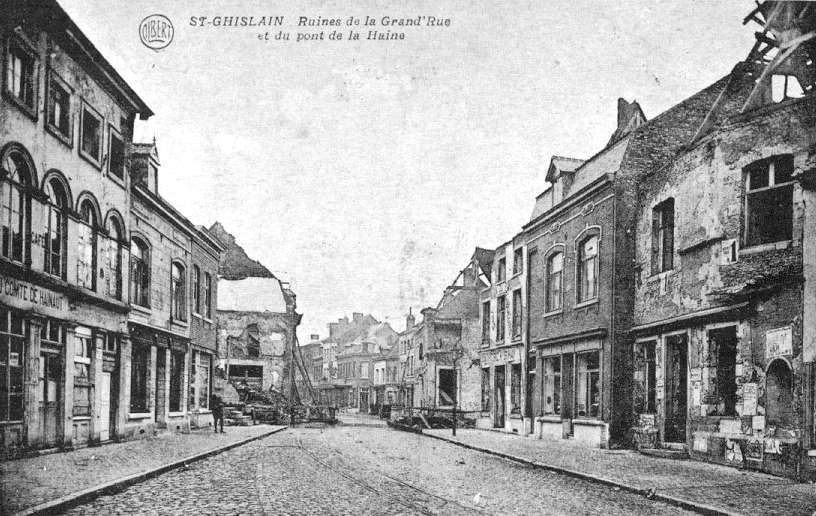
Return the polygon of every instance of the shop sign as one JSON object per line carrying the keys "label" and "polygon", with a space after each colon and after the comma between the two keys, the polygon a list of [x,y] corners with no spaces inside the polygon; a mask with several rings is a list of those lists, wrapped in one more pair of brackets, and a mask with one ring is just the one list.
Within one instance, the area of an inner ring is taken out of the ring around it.
{"label": "shop sign", "polygon": [[51,309],[62,311],[67,309],[68,305],[66,298],[62,295],[45,288],[34,285],[30,283],[18,280],[10,277],[0,276],[0,293],[16,300]]}
{"label": "shop sign", "polygon": [[787,327],[766,331],[766,357],[769,361],[774,358],[786,355],[792,355],[792,334],[791,327]]}

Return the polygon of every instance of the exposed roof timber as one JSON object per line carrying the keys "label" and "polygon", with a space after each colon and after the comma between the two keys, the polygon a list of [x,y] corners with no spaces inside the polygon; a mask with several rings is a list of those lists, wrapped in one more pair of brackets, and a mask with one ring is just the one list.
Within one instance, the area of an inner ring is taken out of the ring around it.
{"label": "exposed roof timber", "polygon": [[784,49],[784,51],[776,55],[769,65],[765,67],[757,81],[751,93],[742,108],[741,112],[747,111],[755,102],[764,88],[764,83],[769,76],[805,42],[816,37],[816,30],[809,33],[789,41],[779,47]]}

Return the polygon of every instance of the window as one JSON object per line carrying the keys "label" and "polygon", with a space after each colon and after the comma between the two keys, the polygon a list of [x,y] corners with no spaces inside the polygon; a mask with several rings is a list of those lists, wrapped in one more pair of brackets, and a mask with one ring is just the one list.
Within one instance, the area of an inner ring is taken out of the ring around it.
{"label": "window", "polygon": [[122,181],[125,181],[125,154],[124,143],[120,135],[113,127],[109,127],[109,147],[108,170],[110,174]]}
{"label": "window", "polygon": [[185,305],[185,272],[183,267],[176,263],[171,264],[171,288],[172,310],[172,316],[174,320],[185,321],[187,317],[187,308]]}
{"label": "window", "polygon": [[24,249],[25,234],[28,222],[27,216],[29,199],[27,191],[32,181],[33,171],[26,156],[19,149],[13,148],[3,156],[2,166],[8,174],[0,184],[0,226],[2,226],[2,239],[0,252],[5,257],[17,262],[22,262],[29,249]]}
{"label": "window", "polygon": [[562,289],[563,267],[563,252],[557,252],[549,257],[547,261],[546,292],[546,312],[553,312],[562,309]]}
{"label": "window", "polygon": [[498,260],[497,271],[497,282],[501,282],[506,280],[506,258],[503,257]]}
{"label": "window", "polygon": [[210,272],[205,272],[204,277],[204,301],[205,305],[204,310],[204,316],[209,319],[212,319],[212,278]]}
{"label": "window", "polygon": [[521,414],[521,381],[522,373],[521,364],[511,364],[511,414]]}
{"label": "window", "polygon": [[182,408],[181,406],[182,394],[185,357],[186,356],[184,352],[172,350],[170,356],[169,412],[179,412]]}
{"label": "window", "polygon": [[66,336],[65,327],[61,324],[52,320],[45,320],[40,328],[40,337],[42,345],[58,348],[62,348],[66,341]]}
{"label": "window", "polygon": [[457,386],[456,371],[453,369],[438,369],[438,404],[441,406],[452,406],[456,404]]}
{"label": "window", "polygon": [[369,364],[365,362],[363,363],[362,363],[360,368],[361,374],[360,378],[367,379],[369,376]]}
{"label": "window", "polygon": [[200,270],[198,266],[194,265],[192,269],[192,278],[193,300],[192,311],[195,313],[201,313],[201,285]]}
{"label": "window", "polygon": [[481,319],[482,331],[482,342],[483,346],[489,345],[490,337],[490,301],[486,301],[482,303],[482,315]]}
{"label": "window", "polygon": [[149,370],[150,347],[134,342],[132,348],[131,369],[130,412],[135,413],[143,413],[148,412],[148,391],[147,387]]}
{"label": "window", "polygon": [[77,278],[78,285],[92,290],[95,290],[95,282],[96,276],[94,272],[96,268],[96,233],[97,221],[95,209],[91,201],[86,199],[80,204],[80,222],[78,226]]}
{"label": "window", "polygon": [[793,195],[793,157],[789,155],[781,155],[755,162],[744,168],[746,180],[745,223],[745,246],[753,246],[792,239]]}
{"label": "window", "polygon": [[32,52],[24,48],[22,43],[10,39],[7,51],[6,66],[6,91],[14,102],[25,108],[31,116],[36,116],[37,72],[36,60]]}
{"label": "window", "polygon": [[656,366],[655,357],[656,341],[648,341],[635,344],[634,399],[635,412],[638,414],[656,414]]}
{"label": "window", "polygon": [[513,275],[521,274],[523,270],[523,248],[519,248],[515,249],[513,257]]}
{"label": "window", "polygon": [[592,351],[594,352],[581,353],[577,355],[577,370],[576,409],[578,417],[590,417],[595,418],[600,416],[600,390],[599,351]]}
{"label": "window", "polygon": [[88,104],[83,104],[81,114],[81,128],[80,133],[81,137],[80,144],[80,154],[97,166],[101,165],[102,151],[102,117],[92,108]]}
{"label": "window", "polygon": [[117,352],[119,345],[120,338],[118,334],[112,333],[106,333],[104,340],[104,353],[114,354]]}
{"label": "window", "polygon": [[522,301],[521,290],[518,289],[513,292],[512,303],[513,303],[512,310],[512,335],[513,339],[521,338],[522,326]]}
{"label": "window", "polygon": [[674,199],[671,198],[664,201],[653,208],[652,221],[652,241],[651,270],[653,275],[673,269],[674,245]]}
{"label": "window", "polygon": [[57,178],[53,178],[45,184],[45,192],[48,197],[46,228],[45,255],[44,266],[47,273],[64,279],[65,267],[66,234],[68,202],[66,193],[62,183]]}
{"label": "window", "polygon": [[717,415],[730,416],[736,415],[737,387],[736,378],[737,339],[735,326],[708,330],[709,360],[713,359],[716,363],[708,365],[716,367],[715,385],[716,389],[716,407]]}
{"label": "window", "polygon": [[209,354],[201,353],[197,353],[198,359],[197,369],[198,377],[198,404],[200,408],[209,408],[210,384],[210,379],[211,357]]}
{"label": "window", "polygon": [[804,92],[798,80],[795,76],[791,75],[774,74],[771,78],[771,94],[773,102],[777,103],[790,98],[799,98],[804,96]]}
{"label": "window", "polygon": [[560,402],[561,400],[561,356],[553,356],[543,358],[543,397],[542,410],[543,414],[560,414],[561,408]]}
{"label": "window", "polygon": [[485,412],[490,411],[490,398],[491,394],[490,379],[490,368],[482,368],[481,383],[481,410]]}
{"label": "window", "polygon": [[82,328],[76,328],[74,344],[75,347],[73,360],[74,366],[73,409],[73,416],[91,416],[91,390],[90,373],[92,338],[90,330]]}
{"label": "window", "polygon": [[497,299],[496,329],[496,341],[503,341],[505,336],[506,307],[506,296],[499,296]]}
{"label": "window", "polygon": [[106,291],[109,296],[120,300],[122,296],[122,238],[124,233],[121,224],[117,218],[111,217],[108,223],[108,238],[106,242],[105,256],[106,268],[105,280],[106,284]]}
{"label": "window", "polygon": [[71,145],[72,132],[70,106],[70,88],[52,72],[49,76],[48,88],[47,117],[47,128],[66,144]]}
{"label": "window", "polygon": [[23,417],[23,377],[24,353],[24,339],[23,320],[19,315],[6,310],[0,309],[0,421],[21,421]]}
{"label": "window", "polygon": [[583,241],[579,247],[578,252],[578,288],[577,299],[579,303],[593,299],[597,297],[597,280],[598,258],[598,244],[599,240],[597,236],[591,236]]}
{"label": "window", "polygon": [[130,289],[131,303],[145,307],[149,307],[150,273],[150,263],[149,250],[146,244],[142,241],[138,239],[132,239],[131,244],[131,260]]}
{"label": "window", "polygon": [[793,407],[793,374],[790,367],[784,359],[775,359],[768,368],[766,376],[766,415],[768,424],[788,428],[796,427],[796,413]]}

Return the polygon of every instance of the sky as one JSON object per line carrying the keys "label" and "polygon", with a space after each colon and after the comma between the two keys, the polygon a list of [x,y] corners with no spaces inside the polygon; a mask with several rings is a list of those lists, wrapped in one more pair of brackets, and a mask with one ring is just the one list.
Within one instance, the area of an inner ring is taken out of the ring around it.
{"label": "sky", "polygon": [[[370,313],[401,331],[408,311],[436,305],[443,291],[467,263],[476,246],[493,248],[511,239],[529,218],[536,195],[546,187],[544,177],[552,154],[586,158],[601,150],[615,129],[617,97],[638,101],[649,119],[728,73],[751,49],[755,27],[741,22],[754,5],[749,1],[564,0],[499,2],[495,0],[398,1],[160,1],[58,0],[156,114],[136,130],[142,140],[156,139],[162,165],[158,192],[198,225],[220,221],[248,252],[294,288],[303,318],[299,333],[302,343],[311,334],[327,335],[326,323],[353,312]],[[360,41],[295,41],[299,16],[347,19],[351,16],[405,18],[419,15],[450,19],[450,26],[391,28],[406,33],[401,41],[366,41],[366,27]],[[169,47],[155,52],[139,42],[139,21],[157,12],[172,20],[176,32]],[[283,28],[190,26],[191,16],[285,16]],[[291,32],[290,41],[258,40],[266,30]]]}

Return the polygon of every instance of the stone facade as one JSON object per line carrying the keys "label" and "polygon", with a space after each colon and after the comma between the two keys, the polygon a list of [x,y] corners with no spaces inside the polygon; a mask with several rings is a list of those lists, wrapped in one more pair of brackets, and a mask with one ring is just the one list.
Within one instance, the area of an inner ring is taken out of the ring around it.
{"label": "stone facade", "polygon": [[5,455],[27,448],[73,447],[123,437],[127,402],[127,288],[129,188],[127,149],[132,137],[135,117],[151,117],[152,112],[86,38],[56,2],[44,2],[36,11],[22,2],[10,2],[0,24],[4,81],[0,109],[0,188],[3,192],[0,250],[1,289],[0,294],[0,379],[0,448]]}

